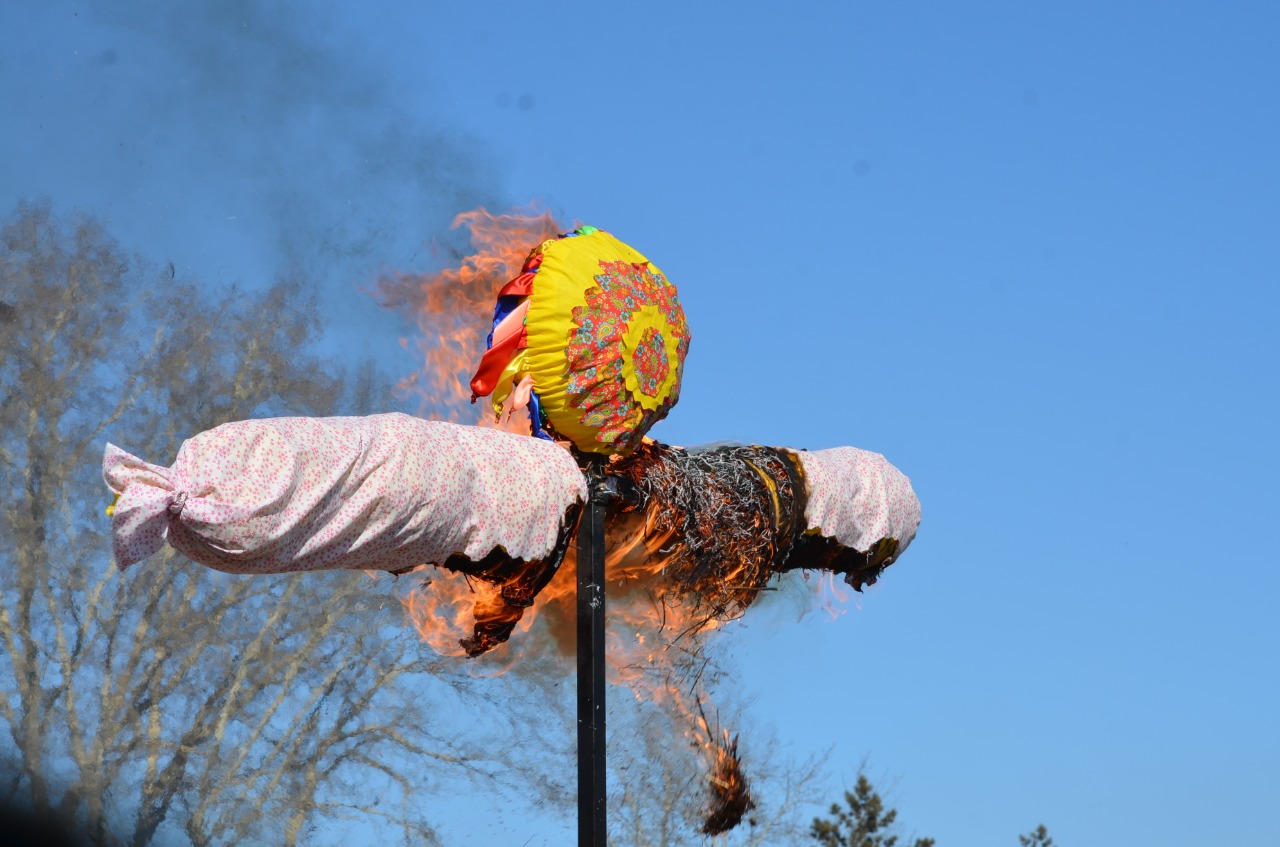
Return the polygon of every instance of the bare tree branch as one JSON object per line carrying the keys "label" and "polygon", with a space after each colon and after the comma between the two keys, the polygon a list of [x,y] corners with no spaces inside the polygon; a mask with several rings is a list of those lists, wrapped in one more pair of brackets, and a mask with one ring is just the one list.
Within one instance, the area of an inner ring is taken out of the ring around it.
{"label": "bare tree branch", "polygon": [[[305,350],[319,323],[301,279],[284,280],[264,290],[227,292],[217,303],[198,287],[149,274],[145,263],[124,253],[92,220],[59,221],[46,205],[23,205],[0,226],[0,499],[0,675],[1,760],[13,767],[0,783],[0,798],[79,822],[92,843],[154,844],[161,830],[183,832],[191,844],[300,842],[324,820],[360,814],[437,843],[425,809],[426,789],[448,777],[491,780],[497,758],[463,751],[437,735],[421,697],[466,689],[464,674],[425,658],[409,634],[388,638],[388,622],[400,623],[398,601],[382,601],[392,586],[351,574],[235,578],[210,572],[169,553],[119,574],[110,562],[97,457],[105,436],[144,455],[173,456],[182,438],[228,420],[262,415],[338,413],[349,403],[365,411],[387,392],[367,368],[351,380]],[[375,779],[398,797],[399,813],[349,800],[342,788],[351,779]]]}

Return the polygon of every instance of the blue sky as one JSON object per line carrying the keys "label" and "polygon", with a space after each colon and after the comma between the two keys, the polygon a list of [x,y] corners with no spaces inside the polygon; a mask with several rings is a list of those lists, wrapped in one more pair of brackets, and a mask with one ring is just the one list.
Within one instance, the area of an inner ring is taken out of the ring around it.
{"label": "blue sky", "polygon": [[214,285],[262,280],[302,262],[313,269],[330,311],[334,357],[375,356],[390,373],[412,369],[395,340],[407,329],[361,294],[380,268],[426,269],[455,212],[536,202],[633,242],[678,284],[694,334],[681,403],[653,435],[684,445],[726,439],[817,448],[848,444],[883,452],[913,479],[926,516],[917,542],[853,611],[834,621],[765,608],[747,616],[726,643],[742,673],[739,685],[799,756],[834,746],[829,794],[836,797],[864,757],[889,783],[907,826],[947,847],[1007,844],[1042,820],[1063,846],[1280,843],[1273,805],[1280,788],[1280,625],[1271,607],[1280,590],[1280,557],[1270,539],[1279,505],[1276,389],[1280,195],[1278,7],[1262,3],[700,3],[696,4],[382,3],[261,8],[242,1],[159,15],[126,4],[107,15],[73,2],[7,4],[0,11],[0,202],[40,196],[102,215],[122,242]]}

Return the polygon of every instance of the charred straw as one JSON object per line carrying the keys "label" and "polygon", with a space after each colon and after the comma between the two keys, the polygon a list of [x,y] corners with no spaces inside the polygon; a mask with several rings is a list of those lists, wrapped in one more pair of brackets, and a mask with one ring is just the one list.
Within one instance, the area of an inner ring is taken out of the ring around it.
{"label": "charred straw", "polygon": [[796,534],[802,532],[806,494],[799,463],[788,451],[765,447],[737,446],[691,451],[655,443],[647,443],[610,471],[631,481],[645,499],[646,537],[662,545],[666,560],[665,574],[673,591],[695,604],[696,618],[702,622],[739,616],[755,599],[775,572],[787,569]]}
{"label": "charred straw", "polygon": [[797,569],[827,570],[841,575],[856,591],[873,582],[897,553],[897,541],[885,539],[864,553],[806,529],[807,489],[801,462],[793,451],[759,446],[730,446],[691,451],[648,441],[629,457],[617,463],[610,471],[627,479],[643,495],[647,540],[663,543],[662,553],[669,556],[665,571],[674,592],[694,603],[704,625],[711,619],[728,619],[740,615],[758,596],[774,574]]}
{"label": "charred straw", "polygon": [[708,776],[709,790],[709,803],[702,832],[708,835],[719,835],[736,827],[747,813],[756,807],[738,752],[738,735],[730,736],[727,731],[713,730],[700,701],[697,706],[700,719],[696,725],[706,734],[705,743],[712,756],[711,770]]}

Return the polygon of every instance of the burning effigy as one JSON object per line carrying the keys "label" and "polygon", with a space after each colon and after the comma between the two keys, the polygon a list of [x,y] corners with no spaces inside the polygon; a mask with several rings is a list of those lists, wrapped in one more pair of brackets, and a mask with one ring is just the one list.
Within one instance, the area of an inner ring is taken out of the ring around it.
{"label": "burning effigy", "polygon": [[[343,568],[401,574],[429,565],[465,574],[493,589],[474,601],[472,630],[458,640],[468,656],[482,655],[505,641],[563,562],[588,487],[574,454],[555,443],[497,430],[424,420],[397,413],[364,417],[264,419],[228,423],[185,441],[171,467],[152,465],[108,443],[104,457],[103,478],[116,497],[111,510],[115,561],[124,569],[160,551],[166,543],[198,563],[229,573],[282,573]],[[845,447],[811,452],[740,445],[691,451],[646,440],[635,450],[606,464],[607,474],[623,484],[605,519],[610,579],[634,583],[697,612],[703,624],[741,615],[776,574],[798,569],[831,571],[859,590],[875,579],[912,542],[921,513],[908,479],[878,454]]]}
{"label": "burning effigy", "polygon": [[[691,335],[676,288],[643,254],[604,231],[586,225],[556,236],[551,218],[494,218],[481,210],[458,218],[495,237],[496,250],[468,257],[457,268],[419,279],[397,277],[394,294],[421,303],[434,318],[423,326],[435,335],[423,354],[446,404],[457,401],[459,354],[472,343],[481,323],[490,331],[470,384],[470,402],[492,396],[489,426],[472,426],[395,414],[326,418],[280,418],[227,423],[185,441],[171,466],[153,465],[108,443],[102,472],[116,499],[109,510],[116,564],[127,568],[170,546],[199,564],[230,573],[255,574],[348,569],[416,576],[405,602],[412,623],[432,647],[445,654],[480,657],[517,638],[542,612],[565,619],[566,600],[577,595],[560,566],[572,549],[583,515],[599,515],[604,496],[604,564],[590,582],[632,633],[615,666],[630,683],[656,666],[664,674],[697,636],[742,615],[780,575],[797,570],[829,573],[857,590],[874,583],[911,543],[920,524],[920,505],[906,476],[877,453],[846,447],[812,451],[748,445],[687,449],[661,444],[646,434],[676,404]],[[694,745],[706,755],[710,771],[705,832],[714,835],[734,827],[755,804],[730,731],[713,730],[700,701],[672,706],[695,726]],[[628,616],[637,605],[657,612],[646,622]],[[498,289],[490,320],[481,300]],[[519,239],[538,241],[526,253]]]}

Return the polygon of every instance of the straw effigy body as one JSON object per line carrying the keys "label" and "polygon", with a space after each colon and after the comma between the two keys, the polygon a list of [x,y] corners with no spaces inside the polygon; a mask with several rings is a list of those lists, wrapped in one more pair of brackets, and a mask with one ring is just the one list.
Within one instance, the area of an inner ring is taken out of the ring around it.
{"label": "straw effigy body", "polygon": [[[282,573],[344,568],[402,573],[427,564],[462,572],[497,588],[475,605],[473,632],[461,642],[469,655],[479,655],[505,641],[562,564],[586,495],[586,480],[573,454],[558,444],[495,430],[388,414],[357,418],[280,418],[227,423],[185,441],[171,467],[153,465],[107,444],[103,476],[117,498],[111,514],[115,560],[124,569],[160,551],[166,543],[198,563],[230,573]],[[613,500],[606,521],[609,590],[640,590],[697,611],[698,621],[725,620],[741,615],[777,573],[802,568],[840,573],[856,590],[873,582],[912,542],[920,521],[920,505],[906,477],[878,454],[847,447],[816,451],[741,446],[689,451],[648,441],[631,455],[608,462],[607,474],[624,481],[631,498]]]}

